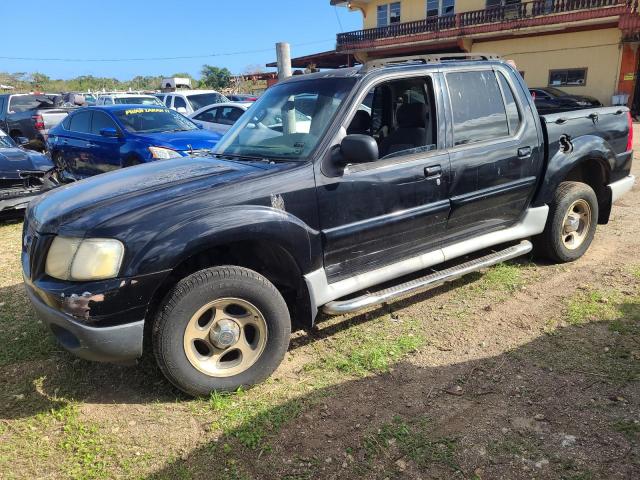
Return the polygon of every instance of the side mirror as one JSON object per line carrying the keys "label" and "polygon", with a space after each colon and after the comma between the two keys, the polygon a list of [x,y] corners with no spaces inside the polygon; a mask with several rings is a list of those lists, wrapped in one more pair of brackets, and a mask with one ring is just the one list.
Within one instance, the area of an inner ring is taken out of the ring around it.
{"label": "side mirror", "polygon": [[186,115],[187,113],[187,109],[184,107],[177,107],[176,111],[181,114]]}
{"label": "side mirror", "polygon": [[119,133],[118,132],[115,128],[111,127],[107,128],[104,128],[100,130],[100,135],[105,137],[114,138],[119,137]]}
{"label": "side mirror", "polygon": [[17,137],[17,141],[18,145],[23,146],[29,143],[31,141],[27,138],[22,136],[18,136],[20,137]]}
{"label": "side mirror", "polygon": [[344,137],[341,143],[340,149],[345,163],[350,164],[355,164],[372,162],[378,160],[379,157],[378,146],[375,139],[371,136],[360,134],[351,134]]}

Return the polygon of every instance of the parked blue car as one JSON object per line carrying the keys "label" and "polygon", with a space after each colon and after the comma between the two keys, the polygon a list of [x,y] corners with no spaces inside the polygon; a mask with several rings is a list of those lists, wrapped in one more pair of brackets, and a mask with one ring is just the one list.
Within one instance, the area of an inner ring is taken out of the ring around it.
{"label": "parked blue car", "polygon": [[164,107],[133,105],[110,105],[104,106],[82,108],[72,113],[56,127],[50,130],[47,143],[51,156],[63,179],[75,180],[121,168],[156,160],[188,156],[213,149],[222,135],[201,128],[183,115]]}

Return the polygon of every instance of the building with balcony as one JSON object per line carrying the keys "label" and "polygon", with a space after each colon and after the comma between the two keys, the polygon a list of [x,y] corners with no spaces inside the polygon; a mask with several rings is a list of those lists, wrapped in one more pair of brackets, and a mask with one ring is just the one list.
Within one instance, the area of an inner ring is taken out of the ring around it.
{"label": "building with balcony", "polygon": [[[344,7],[363,14],[363,30],[337,34],[336,51],[307,57],[309,62],[332,64],[360,62],[376,58],[446,52],[494,53],[515,61],[530,87],[557,87],[569,93],[594,96],[606,105],[612,104],[612,95],[627,94],[629,106],[633,103],[639,64],[640,19],[637,0],[397,0],[330,0],[331,5]],[[635,97],[634,106],[640,106],[640,91]]]}

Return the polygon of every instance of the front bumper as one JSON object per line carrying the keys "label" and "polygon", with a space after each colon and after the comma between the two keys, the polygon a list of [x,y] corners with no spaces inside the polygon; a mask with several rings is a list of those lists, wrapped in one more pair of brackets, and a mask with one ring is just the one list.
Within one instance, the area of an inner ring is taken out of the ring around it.
{"label": "front bumper", "polygon": [[608,186],[611,192],[612,198],[611,202],[612,204],[622,196],[633,188],[635,181],[635,175],[629,175],[619,180],[611,183]]}
{"label": "front bumper", "polygon": [[81,358],[94,361],[121,363],[131,362],[142,355],[144,326],[144,319],[127,324],[105,327],[94,327],[83,324],[70,315],[61,312],[45,304],[35,292],[31,286],[27,285],[27,293],[38,316],[48,326],[61,345],[70,352]]}

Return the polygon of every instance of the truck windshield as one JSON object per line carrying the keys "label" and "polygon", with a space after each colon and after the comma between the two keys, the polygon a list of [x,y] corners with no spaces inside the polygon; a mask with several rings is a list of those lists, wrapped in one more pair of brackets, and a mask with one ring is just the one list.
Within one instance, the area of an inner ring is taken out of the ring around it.
{"label": "truck windshield", "polygon": [[207,93],[203,94],[198,94],[188,95],[187,97],[190,102],[193,109],[195,111],[212,104],[228,102],[228,99],[222,95],[217,93]]}
{"label": "truck windshield", "polygon": [[113,100],[117,104],[131,104],[154,105],[163,105],[156,97],[138,97],[133,96],[129,97],[118,97]]}
{"label": "truck windshield", "polygon": [[324,136],[340,106],[355,84],[356,79],[342,77],[304,80],[288,82],[276,85],[267,90],[249,109],[223,138],[214,150],[215,154],[226,155],[301,160],[306,158]]}
{"label": "truck windshield", "polygon": [[145,107],[133,108],[115,111],[114,114],[117,118],[119,122],[126,130],[136,133],[154,133],[172,131],[185,131],[198,129],[197,125],[178,113],[163,107]]}

